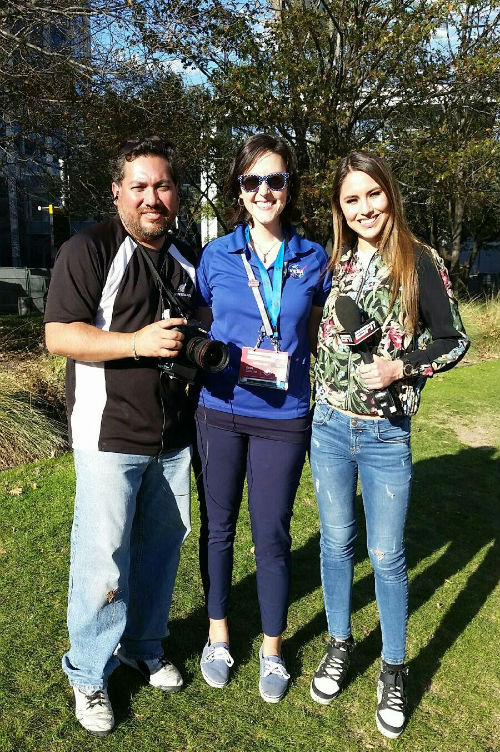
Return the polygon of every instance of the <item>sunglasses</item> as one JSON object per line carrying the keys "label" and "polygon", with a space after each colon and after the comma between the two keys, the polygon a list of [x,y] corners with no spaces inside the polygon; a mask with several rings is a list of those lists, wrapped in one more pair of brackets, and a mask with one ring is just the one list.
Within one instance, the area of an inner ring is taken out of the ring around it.
{"label": "sunglasses", "polygon": [[250,193],[258,191],[262,183],[265,182],[271,191],[283,191],[288,184],[290,176],[288,172],[283,173],[274,173],[267,175],[244,174],[238,176],[238,181],[240,186],[243,191]]}

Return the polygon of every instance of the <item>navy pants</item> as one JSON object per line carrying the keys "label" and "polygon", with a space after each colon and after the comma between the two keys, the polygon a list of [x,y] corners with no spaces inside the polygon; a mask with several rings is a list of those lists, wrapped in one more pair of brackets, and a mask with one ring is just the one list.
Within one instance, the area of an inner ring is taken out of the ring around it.
{"label": "navy pants", "polygon": [[239,510],[246,476],[248,489],[248,502],[257,569],[257,587],[263,632],[269,636],[280,636],[286,627],[289,595],[291,538],[289,533],[293,503],[300,479],[310,435],[308,417],[286,420],[249,418],[199,407],[196,415],[198,447],[202,468],[206,515],[202,512],[201,554],[200,560],[206,595],[208,617],[219,620],[226,616],[231,584],[233,561],[233,547]]}

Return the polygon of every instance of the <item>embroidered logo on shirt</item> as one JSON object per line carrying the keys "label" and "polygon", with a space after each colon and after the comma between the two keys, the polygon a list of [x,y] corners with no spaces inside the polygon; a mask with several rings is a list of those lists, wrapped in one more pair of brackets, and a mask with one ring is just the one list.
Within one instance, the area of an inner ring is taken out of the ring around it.
{"label": "embroidered logo on shirt", "polygon": [[306,266],[301,267],[296,264],[292,265],[290,265],[289,268],[290,277],[298,278],[299,279],[303,277],[305,272]]}

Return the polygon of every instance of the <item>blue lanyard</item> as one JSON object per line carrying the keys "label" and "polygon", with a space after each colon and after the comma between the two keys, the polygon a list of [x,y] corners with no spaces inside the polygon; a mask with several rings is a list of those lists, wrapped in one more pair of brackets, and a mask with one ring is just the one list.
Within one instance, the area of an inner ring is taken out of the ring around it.
{"label": "blue lanyard", "polygon": [[[277,327],[281,306],[281,302],[283,279],[283,271],[285,244],[284,239],[274,262],[273,281],[272,285],[267,269],[255,253],[256,259],[262,281],[266,306],[271,322],[273,326],[274,336],[277,337]],[[245,237],[246,241],[249,246],[251,241],[248,224],[245,229]]]}

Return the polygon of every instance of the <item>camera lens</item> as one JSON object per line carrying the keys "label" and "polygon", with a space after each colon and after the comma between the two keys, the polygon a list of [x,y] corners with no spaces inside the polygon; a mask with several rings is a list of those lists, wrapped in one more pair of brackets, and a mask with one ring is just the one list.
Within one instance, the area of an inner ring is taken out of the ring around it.
{"label": "camera lens", "polygon": [[186,357],[198,367],[210,373],[216,373],[222,371],[227,365],[229,361],[229,351],[225,344],[221,342],[202,337],[192,337],[186,345]]}

